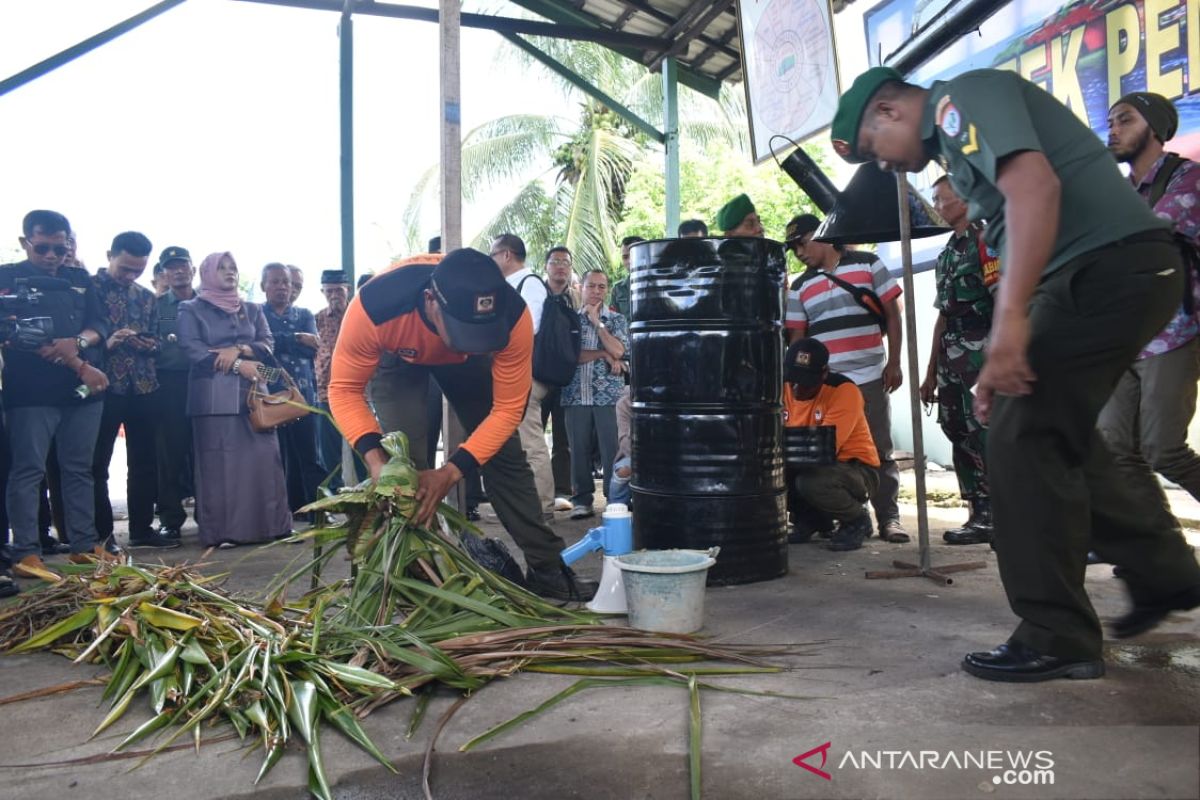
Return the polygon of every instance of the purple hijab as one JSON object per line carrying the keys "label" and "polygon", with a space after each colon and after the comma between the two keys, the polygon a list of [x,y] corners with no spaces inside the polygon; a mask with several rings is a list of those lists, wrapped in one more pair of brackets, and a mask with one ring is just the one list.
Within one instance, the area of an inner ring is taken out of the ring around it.
{"label": "purple hijab", "polygon": [[223,258],[228,257],[232,260],[232,255],[228,252],[216,252],[207,256],[200,265],[200,289],[198,294],[199,298],[205,300],[223,311],[233,314],[241,309],[242,301],[236,289],[225,289],[221,287],[218,275],[218,268]]}

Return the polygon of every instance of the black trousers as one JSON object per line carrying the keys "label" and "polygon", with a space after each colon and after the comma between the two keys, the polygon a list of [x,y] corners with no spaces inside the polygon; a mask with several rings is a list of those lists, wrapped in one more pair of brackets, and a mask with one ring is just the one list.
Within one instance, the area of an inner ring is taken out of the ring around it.
{"label": "black trousers", "polygon": [[162,527],[179,529],[185,524],[187,516],[182,501],[190,492],[190,479],[192,456],[192,425],[186,413],[188,382],[188,372],[163,370],[158,373],[160,387],[158,391],[158,419],[156,429],[157,504],[159,520]]}
{"label": "black trousers", "polygon": [[[442,427],[443,409],[443,394],[435,379],[430,376],[429,383],[429,395],[426,454],[427,458],[426,464],[433,466],[436,462],[436,455]],[[470,469],[463,477],[466,505],[470,508],[477,507],[484,499],[480,469]]]}
{"label": "black trousers", "polygon": [[552,442],[551,466],[555,488],[554,492],[556,497],[569,497],[574,493],[571,478],[571,454],[564,411],[561,402],[561,388],[555,388],[542,403],[542,423],[545,427],[547,420],[551,420]]}
{"label": "black trousers", "polygon": [[1031,337],[1026,355],[1037,379],[1029,396],[996,396],[989,421],[987,459],[992,496],[998,564],[1010,605],[1021,621],[1012,639],[1047,655],[1074,659],[1100,659],[1102,651],[1102,629],[1083,585],[1088,549],[1094,549],[1105,561],[1121,567],[1134,602],[1151,602],[1200,585],[1200,568],[1169,509],[1163,491],[1147,466],[1140,474],[1118,470],[1097,429],[1097,418],[1119,379],[1143,346],[1166,324],[1180,304],[1183,276],[1179,253],[1164,233],[1162,238],[1114,244],[1080,256],[1042,280],[1029,303]]}
{"label": "black trousers", "polygon": [[[331,418],[323,414],[317,416],[318,442],[318,456],[325,477],[333,473],[328,487],[335,492],[343,485],[341,476],[342,470],[342,447],[344,440]],[[327,414],[331,413],[328,402],[318,402],[316,406]]]}
{"label": "black trousers", "polygon": [[129,530],[131,537],[141,536],[153,530],[154,510],[157,488],[155,432],[160,401],[157,391],[142,395],[105,393],[104,406],[93,458],[93,470],[96,527],[100,542],[113,534],[113,514],[108,492],[109,468],[120,427],[124,425],[128,467],[127,492],[129,515]]}
{"label": "black trousers", "polygon": [[[371,383],[371,398],[384,431],[403,430],[409,439],[411,457],[419,469],[428,469],[427,452],[429,389],[429,376],[434,377],[469,435],[491,411],[492,401],[491,359],[485,356],[471,357],[464,364],[431,366],[412,365],[396,356],[385,354]],[[566,544],[544,522],[533,476],[515,429],[497,453],[481,467],[489,499],[501,522],[523,552],[528,566],[537,569],[558,569],[561,565],[560,553]]]}
{"label": "black trousers", "polygon": [[326,474],[321,465],[318,454],[318,444],[317,415],[310,414],[276,430],[286,477],[289,508],[294,512],[318,498],[318,489]]}

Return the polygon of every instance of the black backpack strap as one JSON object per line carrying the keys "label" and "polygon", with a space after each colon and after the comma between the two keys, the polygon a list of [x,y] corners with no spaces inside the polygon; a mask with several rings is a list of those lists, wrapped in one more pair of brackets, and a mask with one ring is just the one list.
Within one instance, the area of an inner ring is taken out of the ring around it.
{"label": "black backpack strap", "polygon": [[1179,168],[1190,160],[1173,153],[1167,153],[1162,164],[1151,185],[1147,199],[1152,209],[1162,198],[1165,194],[1171,179]]}
{"label": "black backpack strap", "polygon": [[880,327],[882,332],[886,333],[886,319],[884,314],[882,301],[874,291],[853,285],[829,272],[817,271],[817,274],[822,275],[847,292],[851,294],[857,304],[865,310]]}

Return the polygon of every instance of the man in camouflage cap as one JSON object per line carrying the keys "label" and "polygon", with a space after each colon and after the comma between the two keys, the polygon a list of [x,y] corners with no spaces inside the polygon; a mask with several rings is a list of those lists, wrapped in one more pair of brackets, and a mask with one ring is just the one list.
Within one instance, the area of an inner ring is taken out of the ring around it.
{"label": "man in camouflage cap", "polygon": [[1166,227],[1131,188],[1098,138],[1068,109],[1037,86],[1010,72],[978,69],[926,88],[908,84],[896,70],[878,66],[859,76],[840,101],[830,130],[834,148],[848,162],[876,161],[883,169],[916,172],[936,157],[949,174],[954,190],[967,201],[970,220],[987,220],[986,242],[1001,252],[1003,269],[985,363],[976,387],[976,410],[988,425],[988,456],[998,562],[1010,605],[1022,621],[1008,641],[991,651],[967,653],[962,668],[987,680],[1029,682],[1060,678],[1096,678],[1104,674],[1101,626],[1083,587],[1089,542],[1103,559],[1120,566],[1133,602],[1132,610],[1113,624],[1114,636],[1133,636],[1157,626],[1173,611],[1200,606],[1200,569],[1152,475],[1119,475],[1096,429],[1097,416],[1123,371],[1173,314],[1184,291],[1183,263]]}

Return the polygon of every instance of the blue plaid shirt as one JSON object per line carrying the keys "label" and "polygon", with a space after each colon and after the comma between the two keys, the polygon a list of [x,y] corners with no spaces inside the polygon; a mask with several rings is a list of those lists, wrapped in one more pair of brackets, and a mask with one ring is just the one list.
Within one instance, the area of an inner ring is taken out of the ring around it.
{"label": "blue plaid shirt", "polygon": [[[614,375],[605,359],[598,359],[578,366],[570,383],[561,390],[561,406],[615,406],[625,388],[625,381],[622,375]],[[605,309],[601,311],[600,318],[608,331],[628,348],[628,326],[625,317],[617,312]],[[602,350],[599,340],[599,331],[591,322],[585,311],[580,311],[581,325],[581,350]]]}
{"label": "blue plaid shirt", "polygon": [[317,351],[297,341],[295,333],[316,333],[315,318],[309,310],[290,305],[283,314],[277,314],[269,304],[263,304],[262,308],[274,340],[274,353],[280,364],[291,376],[309,404],[314,404],[316,388],[314,363],[313,359]]}

